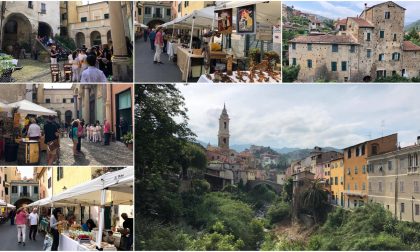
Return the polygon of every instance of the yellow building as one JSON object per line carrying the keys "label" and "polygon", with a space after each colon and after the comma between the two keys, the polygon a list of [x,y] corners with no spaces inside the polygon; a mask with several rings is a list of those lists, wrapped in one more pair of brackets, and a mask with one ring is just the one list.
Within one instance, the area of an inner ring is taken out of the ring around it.
{"label": "yellow building", "polygon": [[68,189],[88,181],[92,180],[93,175],[98,168],[90,167],[53,167],[52,170],[52,195],[57,195]]}
{"label": "yellow building", "polygon": [[338,159],[331,160],[330,163],[330,190],[332,203],[340,206],[344,206],[344,169],[343,158],[336,158]]}
{"label": "yellow building", "polygon": [[210,6],[214,6],[215,5],[215,1],[181,1],[181,15],[183,16],[187,15],[191,13],[195,10],[199,10]]}
{"label": "yellow building", "polygon": [[13,180],[21,180],[21,175],[19,171],[18,171],[16,167],[3,167],[3,171],[4,177],[2,183],[4,182],[4,186],[5,194],[4,200],[8,203],[14,204],[10,202],[11,193],[10,182]]}
{"label": "yellow building", "polygon": [[72,23],[76,23],[78,20],[77,6],[82,5],[82,1],[60,1],[60,35],[63,36],[68,36],[68,25]]}

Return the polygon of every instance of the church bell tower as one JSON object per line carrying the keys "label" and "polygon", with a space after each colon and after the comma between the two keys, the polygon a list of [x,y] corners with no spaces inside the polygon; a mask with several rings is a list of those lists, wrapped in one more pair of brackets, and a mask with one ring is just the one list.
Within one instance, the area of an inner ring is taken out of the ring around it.
{"label": "church bell tower", "polygon": [[229,150],[229,136],[230,138],[229,131],[229,120],[230,120],[228,115],[227,112],[225,105],[219,118],[219,122],[218,141],[218,147],[227,150]]}

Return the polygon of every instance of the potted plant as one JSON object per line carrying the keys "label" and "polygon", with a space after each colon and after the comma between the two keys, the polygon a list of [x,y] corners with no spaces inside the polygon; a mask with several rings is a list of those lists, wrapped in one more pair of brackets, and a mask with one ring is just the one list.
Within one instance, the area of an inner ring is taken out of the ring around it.
{"label": "potted plant", "polygon": [[16,138],[18,137],[20,128],[14,126],[15,116],[15,115],[18,111],[19,107],[14,107],[11,109],[12,119],[12,125],[13,123],[12,129],[11,140],[6,143],[5,146],[5,161],[8,162],[13,162],[17,160],[18,150],[18,146],[19,146],[16,142]]}
{"label": "potted plant", "polygon": [[133,150],[133,136],[132,132],[128,132],[127,134],[123,136],[123,142],[125,143],[129,150]]}

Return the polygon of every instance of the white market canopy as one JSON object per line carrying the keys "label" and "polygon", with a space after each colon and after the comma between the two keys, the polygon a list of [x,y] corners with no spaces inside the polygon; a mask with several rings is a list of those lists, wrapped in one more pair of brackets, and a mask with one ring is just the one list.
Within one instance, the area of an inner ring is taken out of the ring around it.
{"label": "white market canopy", "polygon": [[176,18],[173,20],[169,22],[162,24],[161,27],[187,28],[191,28],[193,24],[193,19],[194,21],[194,27],[205,28],[211,28],[215,14],[214,13],[215,8],[214,6],[210,6],[199,10],[195,10],[191,13],[187,15],[180,17]]}
{"label": "white market canopy", "polygon": [[4,200],[0,199],[0,206],[7,206],[7,204]]}
{"label": "white market canopy", "polygon": [[107,173],[90,181],[71,188],[58,195],[51,198],[49,202],[54,204],[59,203],[68,204],[94,205],[101,206],[101,193],[105,188],[106,196],[104,204],[109,205],[132,205],[133,201],[134,167],[129,167],[113,172]]}
{"label": "white market canopy", "polygon": [[7,208],[15,208],[17,207],[11,204],[7,204]]}
{"label": "white market canopy", "polygon": [[[281,8],[281,1],[227,1],[225,2],[216,2],[215,10],[218,10],[234,8],[251,5],[256,5],[256,10],[257,22],[263,24],[269,24],[274,25],[278,23],[280,18]],[[236,24],[236,12],[233,13],[234,16],[232,21]]]}
{"label": "white market canopy", "polygon": [[11,108],[9,105],[0,101],[0,112],[9,112]]}
{"label": "white market canopy", "polygon": [[19,107],[19,108],[18,112],[24,114],[34,114],[38,116],[58,115],[57,114],[57,112],[43,107],[27,100],[22,100],[20,101],[8,104],[7,105],[12,108],[13,107]]}

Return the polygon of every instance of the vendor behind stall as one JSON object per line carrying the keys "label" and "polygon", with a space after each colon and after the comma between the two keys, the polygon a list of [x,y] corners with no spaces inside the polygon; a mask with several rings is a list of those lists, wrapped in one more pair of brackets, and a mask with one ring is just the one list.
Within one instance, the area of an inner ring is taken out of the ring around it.
{"label": "vendor behind stall", "polygon": [[91,232],[95,227],[96,229],[96,225],[92,219],[88,219],[82,226],[83,231],[87,231]]}
{"label": "vendor behind stall", "polygon": [[133,228],[133,218],[128,218],[128,217],[127,213],[122,213],[121,216],[124,220],[123,225],[123,229],[119,230],[122,234],[125,239],[124,246],[123,250],[130,250],[131,247],[133,242],[133,234],[132,236]]}

